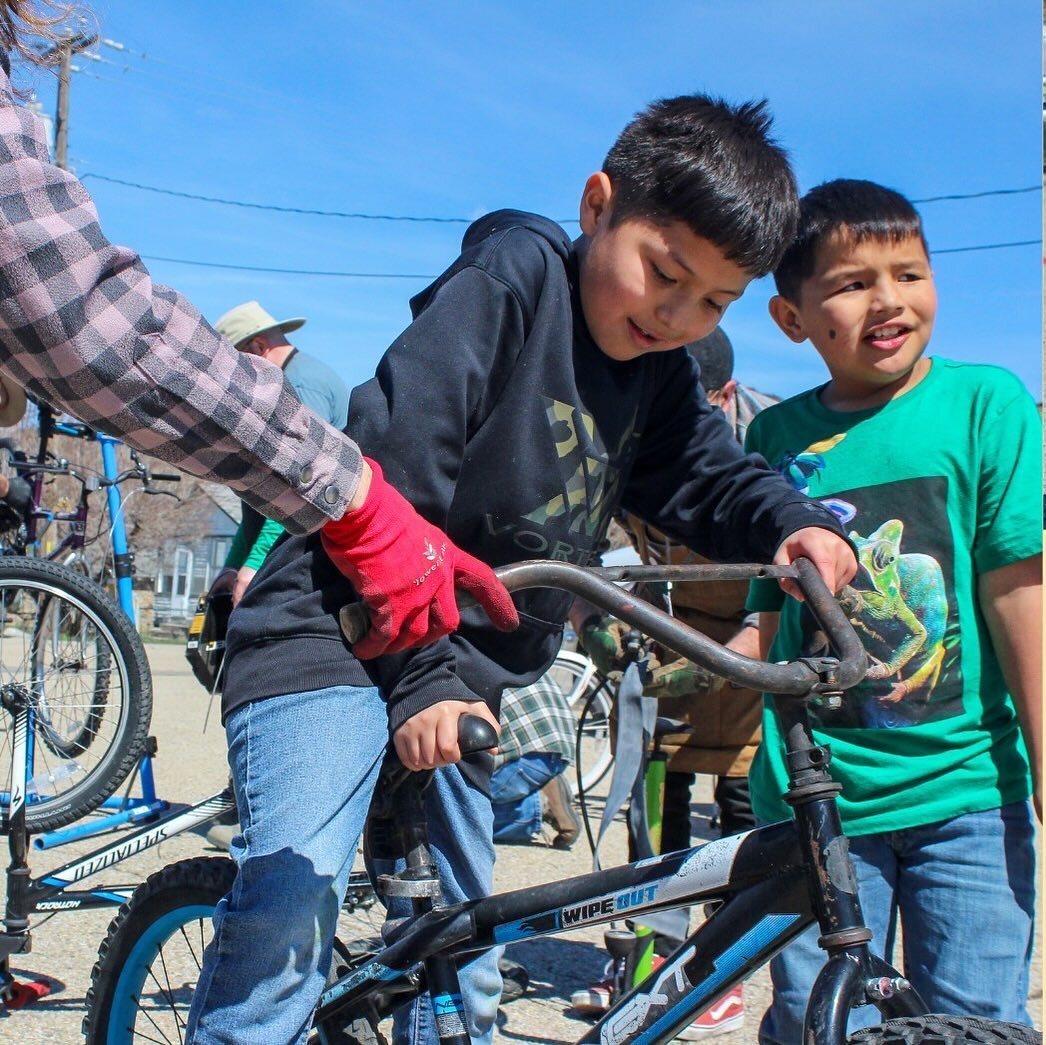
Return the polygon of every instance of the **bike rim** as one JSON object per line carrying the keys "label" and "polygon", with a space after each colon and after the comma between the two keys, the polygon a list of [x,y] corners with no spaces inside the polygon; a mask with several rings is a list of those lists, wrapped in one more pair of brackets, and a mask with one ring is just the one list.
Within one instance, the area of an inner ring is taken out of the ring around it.
{"label": "bike rim", "polygon": [[[214,905],[203,903],[178,908],[152,923],[136,942],[127,959],[116,985],[108,1022],[107,1045],[123,1045],[136,1039],[138,1026],[143,1025],[142,1040],[183,1043],[189,1008],[202,964],[203,951],[210,939]],[[155,1006],[146,1004],[150,998],[155,998]],[[190,982],[182,982],[187,975]]]}

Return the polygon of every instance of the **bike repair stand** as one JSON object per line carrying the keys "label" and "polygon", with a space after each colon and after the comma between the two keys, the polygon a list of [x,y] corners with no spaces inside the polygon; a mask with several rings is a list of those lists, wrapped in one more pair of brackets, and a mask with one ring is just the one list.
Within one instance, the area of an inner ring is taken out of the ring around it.
{"label": "bike repair stand", "polygon": [[[146,742],[146,748],[122,796],[113,796],[103,802],[100,809],[113,811],[109,814],[61,831],[49,832],[34,839],[34,848],[47,849],[116,829],[127,824],[136,824],[157,817],[171,807],[169,802],[159,798],[156,792],[152,763],[158,752],[156,737],[148,736]],[[110,481],[106,486],[114,561],[113,565],[119,605],[134,627],[138,628],[133,598],[133,555],[129,550],[122,513],[123,504],[116,481]],[[115,480],[119,474],[116,449],[121,441],[101,433],[95,433],[101,448],[104,475],[107,480]],[[130,792],[136,777],[140,779],[142,795],[132,799]]]}
{"label": "bike repair stand", "polygon": [[27,895],[31,874],[27,861],[28,849],[24,782],[28,755],[30,698],[24,688],[10,683],[0,688],[0,702],[3,712],[12,714],[14,724],[11,769],[12,773],[8,816],[3,818],[0,829],[8,833],[11,862],[7,870],[7,898],[0,944],[0,1015],[6,1015],[7,1010],[22,1008],[51,993],[52,986],[47,980],[17,981],[10,968],[11,955],[29,953],[31,949],[30,922],[26,912],[30,905]]}

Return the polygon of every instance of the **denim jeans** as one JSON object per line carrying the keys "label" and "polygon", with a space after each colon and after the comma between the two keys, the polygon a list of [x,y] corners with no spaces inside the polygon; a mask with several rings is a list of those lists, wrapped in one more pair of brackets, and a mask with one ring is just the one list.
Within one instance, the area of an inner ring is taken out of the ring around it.
{"label": "denim jeans", "polygon": [[[231,891],[216,907],[214,937],[207,950],[190,1014],[187,1042],[275,1045],[304,1042],[330,964],[336,921],[388,739],[387,707],[376,688],[333,687],[253,702],[233,712],[226,724],[230,766],[243,829],[230,850],[239,870]],[[437,772],[427,794],[430,833],[447,903],[488,894],[492,885],[493,853],[489,798],[470,786],[454,766]],[[461,969],[462,994],[474,1042],[489,1042],[502,986],[493,952]],[[424,1005],[417,1004],[396,1021],[396,1042],[432,1045],[437,1041]]]}
{"label": "denim jeans", "polygon": [[[1023,802],[920,827],[850,839],[865,923],[873,931],[872,950],[891,959],[898,915],[903,929],[903,961],[898,964],[932,1012],[981,1016],[1031,1025],[1026,1009],[1033,928],[1034,886],[1033,826],[1029,803]],[[771,963],[774,996],[760,1028],[759,1045],[800,1045],[805,1011],[814,980],[827,956],[816,944],[819,931],[816,925],[791,943]],[[876,1008],[867,1006],[853,1011],[849,1031],[882,1022]]]}
{"label": "denim jeans", "polygon": [[548,752],[531,752],[523,754],[519,759],[500,765],[492,775],[490,784],[494,818],[494,841],[500,843],[526,843],[541,830],[543,816],[539,790],[567,768],[567,762],[559,755]]}

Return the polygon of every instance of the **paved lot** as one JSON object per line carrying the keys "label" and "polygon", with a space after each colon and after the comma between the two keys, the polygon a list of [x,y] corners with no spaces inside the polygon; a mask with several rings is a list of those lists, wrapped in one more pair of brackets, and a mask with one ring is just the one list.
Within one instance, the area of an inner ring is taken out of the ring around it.
{"label": "paved lot", "polygon": [[[77,1043],[91,967],[113,911],[59,914],[45,923],[36,922],[33,953],[15,959],[15,971],[27,978],[47,977],[54,991],[32,1007],[0,1018],[0,1041],[32,1045]],[[155,762],[158,792],[170,801],[194,802],[220,789],[225,779],[224,740],[214,708],[207,733],[202,731],[208,699],[189,674],[179,645],[150,645],[149,654],[154,676],[155,700],[152,731],[159,739],[159,756]],[[505,1004],[500,1012],[496,1042],[563,1043],[575,1041],[589,1025],[568,1008],[570,992],[598,980],[605,957],[601,949],[602,929],[588,929],[560,937],[519,944],[509,952],[529,967],[534,982],[524,999]],[[497,876],[499,888],[507,889],[589,871],[591,862],[582,841],[568,854],[540,845],[501,848]],[[93,885],[135,882],[170,862],[191,856],[215,854],[201,837],[185,833],[92,879]],[[748,1016],[741,1030],[714,1039],[730,1045],[755,1042],[757,1023],[769,995],[765,971],[752,978],[744,989]],[[33,874],[57,867],[101,843],[95,842],[32,854]],[[624,827],[618,822],[603,845],[605,866],[624,860]],[[1041,1028],[1041,947],[1033,974],[1032,1015]],[[694,817],[697,831],[707,830],[708,791],[695,795]]]}

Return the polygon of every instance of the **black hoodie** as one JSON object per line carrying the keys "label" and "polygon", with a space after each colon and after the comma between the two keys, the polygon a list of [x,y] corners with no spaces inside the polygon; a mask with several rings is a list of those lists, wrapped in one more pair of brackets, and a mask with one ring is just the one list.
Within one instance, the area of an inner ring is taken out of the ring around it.
{"label": "black hoodie", "polygon": [[[461,257],[410,304],[414,321],[385,353],[372,380],[353,390],[346,432],[382,465],[386,479],[456,544],[494,566],[524,559],[553,558],[584,564],[595,560],[612,513],[621,506],[716,561],[769,561],[785,535],[810,524],[841,532],[831,513],[798,494],[757,457],[744,456],[721,412],[709,405],[699,384],[699,370],[684,348],[620,363],[603,354],[588,333],[577,292],[578,253],[562,229],[547,218],[501,210],[475,222],[465,234]],[[526,684],[542,674],[558,651],[571,595],[539,588],[514,595],[522,626],[511,635],[497,632],[478,608],[464,612],[459,632],[423,649],[360,663],[339,631],[338,609],[358,597],[312,536],[280,538],[233,616],[228,639],[223,715],[252,700],[337,685],[380,685],[389,705],[390,732],[423,708],[443,700],[484,698],[496,712],[502,688]]]}

